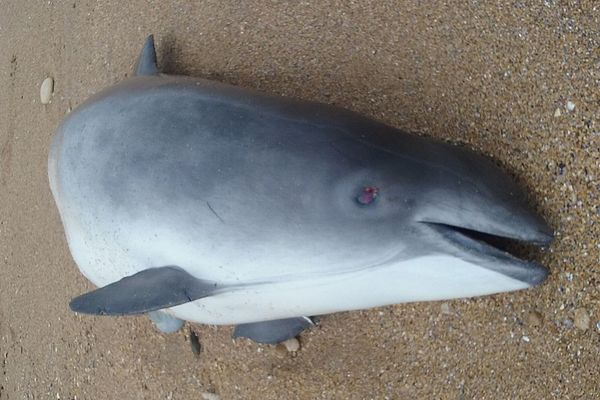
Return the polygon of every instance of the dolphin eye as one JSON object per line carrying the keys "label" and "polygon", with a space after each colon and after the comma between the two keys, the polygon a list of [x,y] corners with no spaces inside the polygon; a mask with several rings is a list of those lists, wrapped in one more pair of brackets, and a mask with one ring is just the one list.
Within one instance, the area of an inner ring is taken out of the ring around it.
{"label": "dolphin eye", "polygon": [[371,186],[367,186],[362,188],[360,193],[359,194],[356,198],[356,200],[359,204],[363,205],[367,205],[372,204],[375,200],[379,193],[379,189],[377,187]]}

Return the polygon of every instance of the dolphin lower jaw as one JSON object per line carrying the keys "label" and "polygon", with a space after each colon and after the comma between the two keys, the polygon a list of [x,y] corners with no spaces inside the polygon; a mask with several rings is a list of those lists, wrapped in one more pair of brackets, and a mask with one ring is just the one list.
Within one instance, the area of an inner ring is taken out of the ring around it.
{"label": "dolphin lower jaw", "polygon": [[[503,248],[517,240],[491,234],[447,224],[422,221],[434,234],[438,235],[456,256],[482,267],[502,274],[525,283],[529,286],[535,286],[543,282],[547,277],[549,272],[546,268],[535,262],[521,259]],[[530,245],[535,245],[540,243],[536,240],[524,241],[519,239],[517,243],[524,243]]]}

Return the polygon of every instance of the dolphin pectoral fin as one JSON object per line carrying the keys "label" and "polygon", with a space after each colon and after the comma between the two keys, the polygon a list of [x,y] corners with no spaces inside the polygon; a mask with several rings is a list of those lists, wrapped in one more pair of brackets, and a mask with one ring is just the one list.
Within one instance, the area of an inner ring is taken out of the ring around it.
{"label": "dolphin pectoral fin", "polygon": [[296,336],[304,330],[314,325],[313,321],[308,317],[299,317],[269,321],[250,323],[237,325],[233,333],[233,338],[241,337],[248,338],[258,343],[271,344],[276,344]]}
{"label": "dolphin pectoral fin", "polygon": [[153,35],[149,35],[146,40],[134,68],[134,72],[136,76],[145,75],[157,75],[158,73],[157,60],[155,48]]}
{"label": "dolphin pectoral fin", "polygon": [[70,302],[70,308],[76,312],[98,315],[129,315],[145,313],[171,307],[213,295],[220,290],[216,283],[198,279],[178,267],[167,266],[163,267],[147,269],[96,290],[77,297]]}
{"label": "dolphin pectoral fin", "polygon": [[184,325],[184,321],[178,318],[172,316],[163,311],[157,310],[159,311],[152,311],[148,313],[149,318],[153,323],[157,329],[163,333],[173,333],[178,331]]}

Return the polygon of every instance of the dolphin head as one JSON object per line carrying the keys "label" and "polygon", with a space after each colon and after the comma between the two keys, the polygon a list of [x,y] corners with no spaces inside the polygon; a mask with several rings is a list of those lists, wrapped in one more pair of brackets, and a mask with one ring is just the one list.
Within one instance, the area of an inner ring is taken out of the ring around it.
{"label": "dolphin head", "polygon": [[[352,209],[347,212],[373,228],[376,240],[394,244],[394,235],[403,235],[403,243],[412,243],[406,251],[416,258],[429,254],[442,254],[451,265],[454,261],[467,263],[477,268],[493,271],[522,283],[521,288],[535,285],[543,281],[548,273],[546,268],[534,262],[522,259],[506,251],[515,243],[538,245],[547,245],[552,241],[553,231],[531,207],[524,192],[509,175],[490,159],[462,147],[405,135],[402,139],[402,146],[375,146],[377,151],[360,158],[361,168],[347,177],[338,189],[344,202],[352,205]],[[500,284],[493,293],[511,289]]]}

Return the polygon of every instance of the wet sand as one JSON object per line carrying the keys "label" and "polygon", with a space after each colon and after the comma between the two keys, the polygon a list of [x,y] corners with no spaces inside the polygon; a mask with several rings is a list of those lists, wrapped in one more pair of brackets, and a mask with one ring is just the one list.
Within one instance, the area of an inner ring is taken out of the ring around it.
{"label": "wet sand", "polygon": [[[456,2],[452,6],[425,2],[255,1],[150,2],[38,1],[4,0],[0,12],[0,346],[0,399],[200,399],[210,391],[225,399],[553,399],[600,398],[600,241],[600,5],[593,1],[510,2],[498,7],[482,1]],[[93,287],[79,273],[69,254],[60,220],[48,187],[46,166],[48,144],[60,120],[91,94],[128,76],[141,45],[148,33],[155,33],[162,71],[204,77],[269,92],[340,105],[415,133],[463,143],[496,159],[528,189],[533,203],[556,230],[556,240],[550,249],[531,255],[552,270],[549,280],[538,288],[514,293],[440,303],[407,304],[323,317],[321,326],[301,335],[302,349],[293,355],[243,340],[232,342],[231,327],[187,326],[183,332],[166,336],[155,332],[147,318],[96,318],[75,315],[68,310],[69,299]],[[39,86],[48,75],[55,79],[54,95],[49,105],[40,104]],[[202,348],[198,356],[190,349],[189,328],[198,334]]]}

